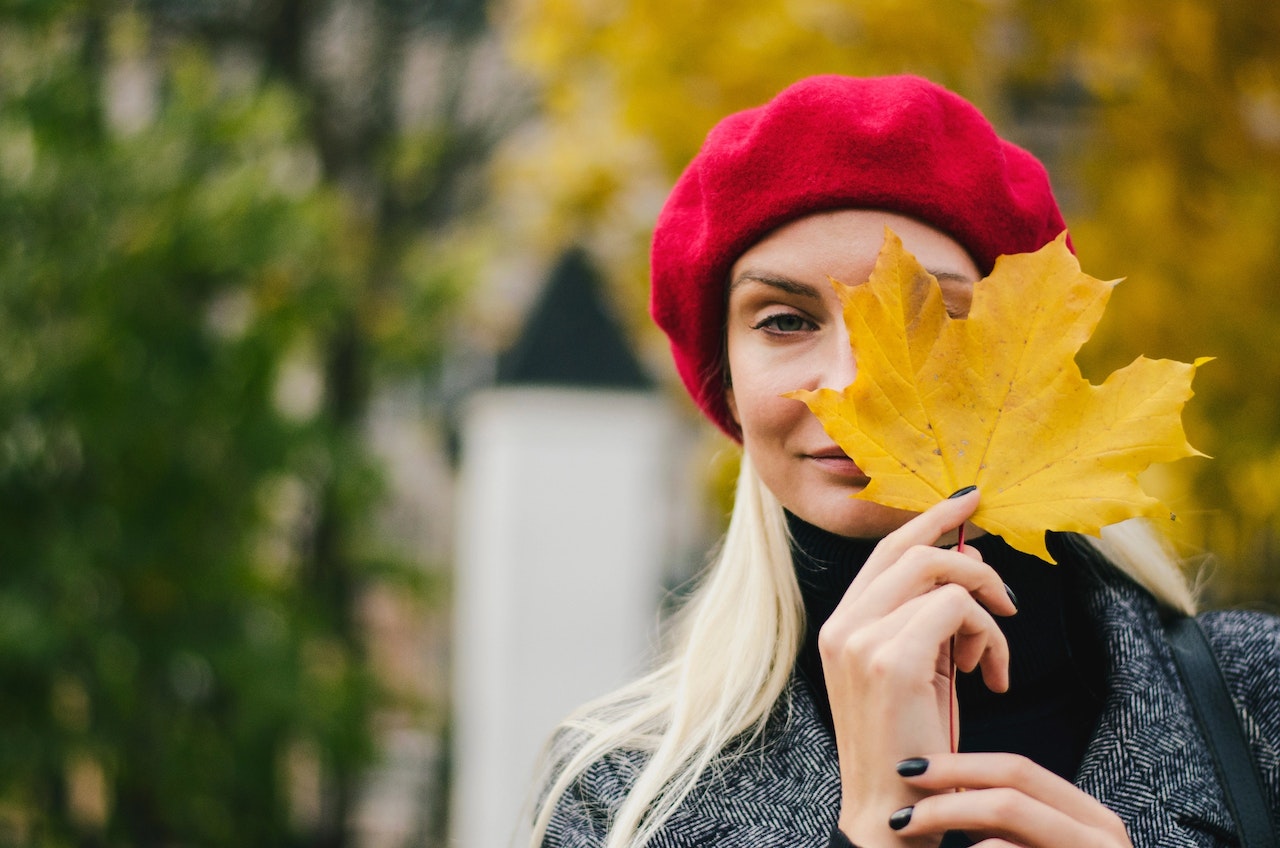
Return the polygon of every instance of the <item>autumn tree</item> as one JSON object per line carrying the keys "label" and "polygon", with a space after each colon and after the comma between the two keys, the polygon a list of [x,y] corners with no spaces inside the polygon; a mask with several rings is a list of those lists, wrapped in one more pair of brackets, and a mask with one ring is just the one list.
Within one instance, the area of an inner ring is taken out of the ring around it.
{"label": "autumn tree", "polygon": [[1127,276],[1097,337],[1084,351],[1086,372],[1103,374],[1137,354],[1188,359],[1207,353],[1219,358],[1200,372],[1188,414],[1192,441],[1214,457],[1153,479],[1183,520],[1190,550],[1211,549],[1227,564],[1214,581],[1219,599],[1272,597],[1280,564],[1276,524],[1280,514],[1280,392],[1280,355],[1269,337],[1280,316],[1280,299],[1268,277],[1280,258],[1280,70],[1280,6],[1261,0],[1223,5],[1206,0],[1034,3],[871,1],[852,4],[805,0],[590,3],[513,1],[504,20],[514,55],[540,81],[546,121],[503,157],[504,185],[515,185],[530,222],[530,238],[586,240],[612,263],[621,296],[642,323],[646,239],[665,190],[719,116],[762,102],[801,75],[826,72],[854,74],[919,73],[973,99],[1007,136],[1036,152],[1049,167],[1086,271],[1104,278]]}

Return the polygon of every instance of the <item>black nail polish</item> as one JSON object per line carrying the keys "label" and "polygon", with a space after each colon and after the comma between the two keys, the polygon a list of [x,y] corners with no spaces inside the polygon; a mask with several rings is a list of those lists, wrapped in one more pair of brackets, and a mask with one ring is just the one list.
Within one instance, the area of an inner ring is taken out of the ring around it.
{"label": "black nail polish", "polygon": [[970,493],[977,489],[977,485],[971,485],[960,489],[951,494],[947,499],[953,499],[961,497]]}
{"label": "black nail polish", "polygon": [[893,812],[889,819],[889,824],[890,828],[896,831],[902,829],[908,825],[911,819],[914,809],[912,805]]}
{"label": "black nail polish", "polygon": [[1018,598],[1010,586],[1005,582],[1004,587],[1009,598],[1016,611],[1019,607]]}
{"label": "black nail polish", "polygon": [[912,777],[921,775],[926,771],[929,765],[929,761],[924,758],[910,758],[900,761],[896,766],[896,770],[899,775],[903,777]]}

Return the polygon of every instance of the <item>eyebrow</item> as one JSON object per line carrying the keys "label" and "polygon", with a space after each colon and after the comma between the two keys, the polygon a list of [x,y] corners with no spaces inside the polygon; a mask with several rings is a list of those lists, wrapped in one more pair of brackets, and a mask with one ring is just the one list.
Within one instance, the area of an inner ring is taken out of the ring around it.
{"label": "eyebrow", "polygon": [[754,281],[775,288],[793,295],[821,300],[821,292],[815,287],[787,277],[751,271],[745,271],[733,280],[728,288],[730,292],[747,282]]}
{"label": "eyebrow", "polygon": [[[767,285],[797,296],[820,299],[821,295],[818,289],[813,286],[782,276],[747,270],[731,281],[728,291],[731,292],[742,284],[752,281]],[[928,269],[924,269],[940,282],[947,281],[966,283],[971,284],[975,282],[969,275],[957,272]]]}

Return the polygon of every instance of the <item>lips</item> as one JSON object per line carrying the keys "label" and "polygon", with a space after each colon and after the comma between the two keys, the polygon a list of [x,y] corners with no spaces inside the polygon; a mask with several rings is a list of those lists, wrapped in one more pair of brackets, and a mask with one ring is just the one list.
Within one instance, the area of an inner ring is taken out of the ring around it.
{"label": "lips", "polygon": [[865,474],[844,451],[837,447],[823,449],[809,454],[807,458],[811,459],[825,470],[843,477],[864,481],[868,479]]}

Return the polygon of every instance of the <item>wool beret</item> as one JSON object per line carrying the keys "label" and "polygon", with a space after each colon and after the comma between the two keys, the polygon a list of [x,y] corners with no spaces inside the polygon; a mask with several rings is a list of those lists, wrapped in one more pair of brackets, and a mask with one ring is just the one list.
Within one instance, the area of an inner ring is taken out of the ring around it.
{"label": "wool beret", "polygon": [[914,75],[862,78],[826,75],[807,78],[789,86],[767,104],[730,115],[713,127],[700,150],[676,182],[656,222],[651,251],[651,316],[668,335],[678,372],[698,407],[735,440],[742,438],[726,404],[723,353],[728,275],[736,258],[778,226],[811,213],[849,208],[878,209],[908,216],[940,230],[965,247],[983,275],[989,273],[999,255],[1035,251],[1066,229],[1043,165],[1028,152],[998,137],[986,118],[964,98]]}

